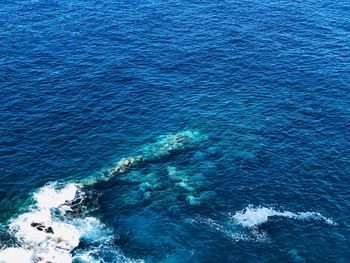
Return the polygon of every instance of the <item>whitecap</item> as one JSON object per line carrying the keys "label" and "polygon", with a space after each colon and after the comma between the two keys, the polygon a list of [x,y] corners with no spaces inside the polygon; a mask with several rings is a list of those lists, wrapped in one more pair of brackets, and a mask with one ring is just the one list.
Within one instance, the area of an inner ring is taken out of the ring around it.
{"label": "whitecap", "polygon": [[189,223],[201,224],[209,227],[209,230],[214,231],[221,234],[227,238],[235,242],[239,241],[260,242],[266,243],[272,241],[266,231],[262,230],[259,226],[268,222],[271,217],[276,217],[300,220],[315,220],[324,222],[331,225],[336,225],[336,222],[316,212],[298,212],[282,211],[276,210],[272,207],[265,207],[259,206],[255,207],[251,205],[240,211],[235,213],[229,213],[223,216],[222,220],[215,220],[209,217],[199,216],[194,219],[187,219]]}
{"label": "whitecap", "polygon": [[[60,189],[56,189],[56,184],[51,184],[41,188],[38,192],[34,193],[33,197],[36,202],[28,208],[28,211],[11,220],[8,227],[9,233],[17,239],[18,243],[21,248],[7,248],[1,251],[1,254],[7,254],[11,253],[16,249],[29,257],[27,250],[31,251],[30,257],[36,262],[58,262],[67,263],[72,261],[71,251],[78,246],[81,234],[78,228],[73,225],[66,220],[65,215],[69,203],[73,201],[76,197],[80,186],[76,184],[69,184]],[[55,209],[61,213],[59,217],[55,216]],[[16,262],[14,261],[8,260],[8,262]]]}
{"label": "whitecap", "polygon": [[10,232],[16,237],[18,241],[26,246],[39,246],[39,245],[48,249],[54,248],[66,250],[71,250],[79,244],[80,233],[74,226],[60,221],[54,220],[49,210],[45,209],[43,210],[38,210],[29,212],[21,215],[9,225]]}
{"label": "whitecap", "polygon": [[256,227],[262,224],[267,222],[272,217],[278,217],[295,219],[300,220],[320,220],[332,225],[337,224],[333,220],[324,216],[319,213],[315,212],[300,212],[280,211],[276,210],[272,207],[265,207],[259,206],[255,207],[250,205],[242,210],[234,214],[230,214],[231,218],[238,224],[244,227],[251,228]]}
{"label": "whitecap", "polygon": [[[22,263],[33,262],[50,262],[57,263],[86,262],[104,262],[104,259],[99,260],[100,250],[106,250],[121,259],[120,262],[133,262],[133,260],[126,257],[114,246],[113,242],[114,238],[111,230],[98,219],[94,217],[84,217],[80,214],[75,216],[67,215],[67,211],[72,211],[77,202],[83,202],[84,194],[82,185],[72,183],[60,188],[57,184],[50,184],[43,187],[33,194],[33,198],[36,202],[28,208],[26,212],[12,219],[8,226],[9,234],[16,238],[19,247],[8,247],[0,250],[0,262],[17,263],[20,257]],[[90,248],[82,253],[80,249],[72,255],[73,250],[76,251],[81,240],[84,240],[84,244]]]}
{"label": "whitecap", "polygon": [[71,183],[67,185],[61,189],[56,190],[56,184],[50,184],[41,188],[38,192],[34,194],[34,198],[36,201],[36,205],[40,208],[57,208],[60,206],[65,204],[65,203],[73,201],[77,195],[77,193],[81,187],[80,185]]}

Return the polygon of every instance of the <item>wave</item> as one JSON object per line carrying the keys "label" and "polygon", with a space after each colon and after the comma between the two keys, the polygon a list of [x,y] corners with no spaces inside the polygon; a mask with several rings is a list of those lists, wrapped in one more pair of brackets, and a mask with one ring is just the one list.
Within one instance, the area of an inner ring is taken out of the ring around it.
{"label": "wave", "polygon": [[[85,195],[83,186],[78,184],[68,184],[61,188],[56,184],[50,184],[38,190],[33,196],[35,203],[29,207],[27,211],[11,221],[8,227],[10,234],[15,237],[18,243],[18,247],[11,247],[3,249],[0,253],[0,262],[18,262],[19,255],[22,263],[33,262],[53,262],[66,263],[74,261],[81,261],[81,256],[73,256],[72,251],[77,248],[82,240],[88,245],[85,246],[93,245],[94,248],[108,245],[108,249],[115,249],[114,253],[126,259],[122,262],[131,261],[122,255],[119,250],[109,245],[113,239],[112,232],[98,219],[94,217],[84,217],[78,208],[83,202]],[[80,254],[90,255],[89,257],[96,256],[91,250]],[[92,262],[99,262],[97,257]]]}
{"label": "wave", "polygon": [[82,233],[71,223],[68,223],[68,218],[65,217],[66,211],[71,210],[69,205],[75,198],[81,190],[81,186],[76,184],[67,184],[64,188],[57,190],[53,183],[40,189],[33,197],[36,202],[28,209],[29,211],[19,216],[9,224],[9,231],[17,240],[21,247],[31,251],[32,257],[37,262],[45,261],[62,262],[71,262],[72,258],[70,252],[79,245],[79,240]]}
{"label": "wave", "polygon": [[244,227],[251,228],[256,227],[269,221],[270,218],[274,217],[278,217],[294,219],[299,220],[319,220],[331,225],[337,224],[331,219],[324,216],[319,213],[315,212],[296,212],[296,213],[288,211],[280,211],[276,210],[272,207],[265,207],[259,206],[255,207],[251,205],[244,209],[234,214],[230,214],[231,218],[237,222],[240,225]]}
{"label": "wave", "polygon": [[272,217],[276,217],[312,221],[310,220],[321,221],[329,225],[336,225],[337,223],[331,219],[324,216],[316,212],[300,212],[280,211],[276,210],[272,207],[254,206],[250,205],[243,210],[233,213],[229,213],[221,216],[221,220],[215,220],[208,217],[199,216],[194,219],[186,220],[192,224],[201,224],[209,227],[209,230],[217,232],[229,239],[235,242],[241,241],[258,242],[266,243],[271,241],[267,232],[259,227],[268,222]]}

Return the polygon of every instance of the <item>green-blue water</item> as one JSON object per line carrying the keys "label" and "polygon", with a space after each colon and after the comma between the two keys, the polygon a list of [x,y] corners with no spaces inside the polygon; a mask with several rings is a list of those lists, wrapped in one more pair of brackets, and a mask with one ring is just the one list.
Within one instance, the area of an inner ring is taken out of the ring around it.
{"label": "green-blue water", "polygon": [[[130,260],[155,262],[348,262],[350,257],[350,59],[350,3],[346,1],[167,1],[69,1],[13,0],[0,2],[0,249],[0,260],[9,258],[9,248],[18,247],[11,262],[24,262],[19,253],[29,254],[31,262],[45,262],[52,253],[65,254],[65,258],[50,258],[51,262],[122,262]],[[144,158],[125,172],[107,176],[122,158],[140,156]],[[36,223],[46,224],[44,231],[23,223],[26,216],[36,216]],[[31,240],[47,231],[49,224],[53,229],[45,242]],[[176,134],[186,131],[184,144],[178,145]],[[169,150],[168,142],[176,148]],[[58,237],[61,226],[63,235]]]}

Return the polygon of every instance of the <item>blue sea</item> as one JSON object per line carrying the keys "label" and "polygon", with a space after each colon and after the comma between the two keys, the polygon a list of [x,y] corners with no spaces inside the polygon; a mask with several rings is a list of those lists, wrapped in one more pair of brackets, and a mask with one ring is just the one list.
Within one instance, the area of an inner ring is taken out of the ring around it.
{"label": "blue sea", "polygon": [[1,0],[0,8],[0,262],[19,263],[148,262],[209,262],[350,262],[350,1],[232,0],[215,1],[179,0],[90,0]]}

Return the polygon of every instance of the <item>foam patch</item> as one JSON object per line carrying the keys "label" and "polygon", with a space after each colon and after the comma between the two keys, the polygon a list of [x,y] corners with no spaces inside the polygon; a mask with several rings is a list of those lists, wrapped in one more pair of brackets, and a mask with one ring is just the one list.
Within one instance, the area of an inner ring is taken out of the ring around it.
{"label": "foam patch", "polygon": [[244,209],[234,214],[230,214],[231,218],[235,220],[237,224],[241,225],[241,226],[249,228],[256,227],[264,223],[268,222],[271,217],[276,217],[289,218],[299,220],[319,220],[323,221],[328,224],[332,225],[337,224],[331,219],[325,217],[319,213],[315,212],[298,212],[296,213],[288,211],[278,211],[271,207],[265,207],[259,206],[255,207],[253,206],[249,206]]}

